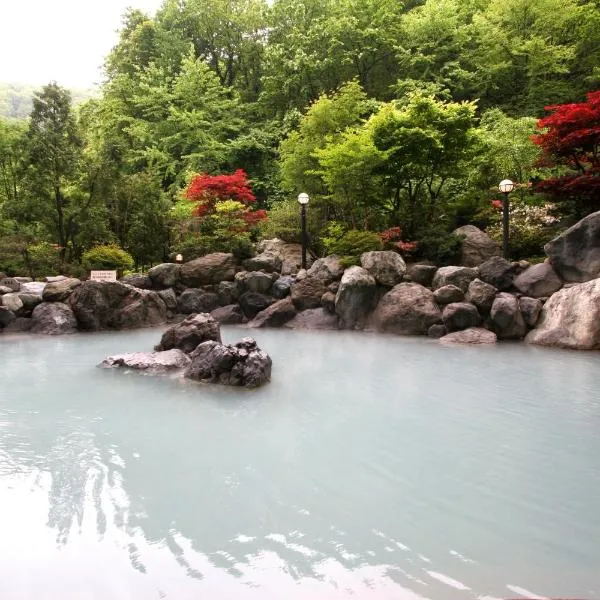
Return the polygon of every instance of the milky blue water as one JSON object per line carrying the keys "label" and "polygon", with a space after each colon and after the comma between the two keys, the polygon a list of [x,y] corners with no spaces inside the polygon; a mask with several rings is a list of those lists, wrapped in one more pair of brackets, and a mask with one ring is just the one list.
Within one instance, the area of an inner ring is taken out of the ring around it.
{"label": "milky blue water", "polygon": [[[252,331],[274,360],[272,384],[251,392],[95,368],[106,354],[151,349],[160,337],[159,329],[134,332],[69,336],[61,338],[0,336],[0,600],[298,599],[473,599],[555,597],[600,598],[600,353],[575,353],[508,344],[489,348],[443,347],[430,340],[335,332]],[[231,342],[249,332],[232,327],[223,334]]]}

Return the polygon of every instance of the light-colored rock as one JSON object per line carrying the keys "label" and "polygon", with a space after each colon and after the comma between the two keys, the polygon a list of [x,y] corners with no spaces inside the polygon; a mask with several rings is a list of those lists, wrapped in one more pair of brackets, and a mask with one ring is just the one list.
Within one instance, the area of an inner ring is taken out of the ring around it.
{"label": "light-colored rock", "polygon": [[0,296],[8,293],[12,293],[13,291],[13,289],[7,286],[0,285]]}
{"label": "light-colored rock", "polygon": [[35,307],[32,314],[32,325],[30,331],[34,333],[50,335],[58,335],[75,333],[77,329],[77,322],[74,313],[68,305],[60,302],[44,302]]}
{"label": "light-colored rock", "polygon": [[16,292],[20,291],[21,285],[21,283],[15,278],[4,278],[0,281],[0,285],[6,288],[10,288],[11,291]]}
{"label": "light-colored rock", "polygon": [[326,285],[334,281],[339,281],[343,275],[344,269],[340,261],[340,257],[333,255],[332,255],[316,260],[307,272],[307,277],[312,278],[319,279]]}
{"label": "light-colored rock", "polygon": [[154,350],[159,352],[176,348],[181,350],[186,353],[192,352],[200,343],[211,340],[217,342],[221,342],[220,325],[210,314],[203,313],[190,315],[183,321],[167,329],[163,334],[160,343],[155,346]]}
{"label": "light-colored rock", "polygon": [[29,282],[21,283],[20,292],[40,296],[42,296],[44,291],[47,284],[46,282],[40,282],[34,281],[36,282]]}
{"label": "light-colored rock", "polygon": [[498,290],[493,286],[478,279],[474,279],[469,285],[466,296],[466,301],[474,304],[482,315],[489,313]]}
{"label": "light-colored rock", "polygon": [[562,287],[562,281],[548,262],[532,265],[517,276],[513,283],[514,287],[522,293],[528,296],[536,298],[550,296]]}
{"label": "light-colored rock", "polygon": [[491,331],[481,328],[474,327],[451,333],[440,338],[440,343],[447,344],[493,344],[497,342],[497,335]]}
{"label": "light-colored rock", "polygon": [[162,263],[151,268],[148,272],[148,277],[150,278],[153,287],[158,289],[171,288],[179,284],[180,278],[181,265],[176,263]]}
{"label": "light-colored rock", "polygon": [[587,216],[563,233],[546,244],[544,249],[554,268],[561,278],[569,282],[585,282],[600,277],[600,210]]}
{"label": "light-colored rock", "polygon": [[45,302],[64,302],[71,294],[75,288],[81,285],[81,281],[76,278],[63,278],[59,280],[47,283],[47,284],[43,291],[42,297]]}
{"label": "light-colored rock", "polygon": [[3,306],[14,313],[18,313],[22,309],[24,305],[17,292],[13,292],[8,294],[4,294],[1,298],[2,307]]}
{"label": "light-colored rock", "polygon": [[444,324],[448,332],[456,331],[475,327],[480,324],[481,318],[476,307],[470,303],[460,302],[448,304],[444,308],[442,316]]}
{"label": "light-colored rock", "polygon": [[407,275],[413,283],[417,283],[425,287],[429,287],[437,270],[435,265],[417,263],[410,266],[407,271]]}
{"label": "light-colored rock", "polygon": [[442,305],[459,302],[463,302],[465,296],[462,290],[456,286],[450,284],[439,288],[434,291],[434,298],[437,303]]}
{"label": "light-colored rock", "polygon": [[363,329],[368,315],[374,308],[373,304],[376,294],[376,280],[365,268],[354,266],[345,270],[335,300],[335,311],[339,318],[339,327],[346,329]]}
{"label": "light-colored rock", "polygon": [[205,285],[216,284],[222,281],[233,281],[236,269],[236,262],[233,254],[225,253],[213,253],[188,262],[181,266],[180,275],[182,283],[189,287],[197,287]]}
{"label": "light-colored rock", "polygon": [[281,256],[275,253],[269,252],[264,252],[254,257],[247,259],[243,262],[243,265],[246,270],[250,272],[259,271],[264,271],[268,273],[277,272],[281,272],[283,262]]}
{"label": "light-colored rock", "polygon": [[447,285],[453,285],[459,288],[464,292],[466,292],[471,281],[477,278],[478,274],[477,270],[472,268],[459,266],[446,266],[438,269],[433,277],[432,288],[435,290]]}
{"label": "light-colored rock", "polygon": [[295,317],[297,313],[290,297],[278,301],[257,314],[255,318],[247,326],[253,328],[270,327],[280,327]]}
{"label": "light-colored rock", "polygon": [[561,290],[552,295],[544,305],[540,319],[536,328],[529,333],[526,339],[528,343],[574,349],[587,350],[600,349],[600,278]]}
{"label": "light-colored rock", "polygon": [[321,330],[338,330],[338,319],[337,315],[329,313],[323,308],[307,309],[300,312],[291,320],[285,324],[285,328],[296,329]]}
{"label": "light-colored rock", "polygon": [[461,253],[461,265],[468,267],[476,267],[492,257],[501,255],[501,250],[499,245],[489,237],[489,235],[473,225],[465,225],[455,230],[454,234],[464,237]]}
{"label": "light-colored rock", "polygon": [[418,284],[404,282],[396,286],[384,295],[377,307],[372,317],[373,326],[380,331],[404,335],[426,335],[430,327],[434,324],[442,322],[442,315],[434,299],[433,292]]}
{"label": "light-colored rock", "polygon": [[[294,243],[288,243],[276,238],[271,240],[264,240],[259,243],[258,248],[259,252],[273,254],[279,257],[282,262],[280,270],[282,275],[294,275],[300,270],[302,263],[302,245]],[[310,266],[313,262],[309,254],[307,257],[307,265]]]}
{"label": "light-colored rock", "polygon": [[182,351],[178,349],[173,349],[164,351],[142,352],[130,353],[106,357],[99,366],[104,368],[123,367],[141,371],[147,374],[154,375],[163,375],[177,371],[181,371],[189,366],[191,359]]}
{"label": "light-colored rock", "polygon": [[406,271],[406,265],[403,259],[398,253],[391,251],[372,251],[361,254],[361,266],[365,269],[372,275],[378,284],[389,287],[393,287],[401,282]]}
{"label": "light-colored rock", "polygon": [[506,293],[499,293],[496,297],[492,305],[490,316],[493,327],[499,338],[504,339],[519,339],[524,337],[527,332],[527,327],[520,310],[518,300],[514,295]]}
{"label": "light-colored rock", "polygon": [[55,276],[46,276],[41,280],[47,283],[53,283],[65,280],[67,277],[63,275],[59,275]]}

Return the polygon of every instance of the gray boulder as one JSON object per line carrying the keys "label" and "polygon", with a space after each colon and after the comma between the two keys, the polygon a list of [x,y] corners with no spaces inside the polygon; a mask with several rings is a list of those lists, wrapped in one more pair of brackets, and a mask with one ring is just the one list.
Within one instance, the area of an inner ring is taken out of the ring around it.
{"label": "gray boulder", "polygon": [[6,286],[0,285],[0,296],[6,294],[11,293],[13,292],[12,288]]}
{"label": "gray boulder", "polygon": [[271,327],[280,327],[295,317],[297,313],[290,297],[278,301],[257,314],[255,318],[247,325],[252,328]]}
{"label": "gray boulder", "polygon": [[[302,245],[294,243],[288,243],[276,238],[269,240],[264,240],[259,243],[258,248],[259,252],[274,255],[281,259],[281,268],[279,269],[282,275],[294,275],[299,271],[302,263]],[[309,267],[312,263],[311,256],[307,256],[307,263]]]}
{"label": "gray boulder", "polygon": [[272,286],[270,292],[273,297],[277,299],[282,299],[290,295],[291,291],[291,288],[295,281],[294,277],[290,276],[282,276],[275,281]]}
{"label": "gray boulder", "polygon": [[217,292],[220,306],[225,306],[236,303],[239,298],[239,287],[235,281],[223,281],[218,284],[217,288]]}
{"label": "gray boulder", "polygon": [[176,348],[181,350],[186,353],[190,353],[200,344],[206,341],[213,340],[211,341],[221,342],[220,325],[210,314],[203,313],[191,315],[181,322],[169,328],[163,333],[160,343],[155,346],[154,350],[159,352]]}
{"label": "gray boulder", "polygon": [[10,310],[4,306],[0,306],[0,328],[4,328],[9,325],[13,321],[14,321],[16,317],[14,313]]}
{"label": "gray boulder", "polygon": [[42,296],[28,293],[19,292],[19,297],[23,304],[22,309],[18,312],[18,316],[30,316],[35,307],[42,303]]}
{"label": "gray boulder", "polygon": [[497,335],[491,331],[482,328],[472,327],[464,330],[451,333],[440,338],[440,343],[447,344],[493,344],[497,342]]}
{"label": "gray boulder", "polygon": [[479,278],[485,282],[493,286],[499,290],[504,291],[511,288],[517,273],[518,264],[511,263],[502,257],[493,257],[479,266]]}
{"label": "gray boulder", "polygon": [[376,296],[376,280],[366,269],[356,266],[348,268],[344,273],[335,300],[335,311],[339,318],[339,327],[346,329],[363,329],[368,315],[373,309],[373,302]]}
{"label": "gray boulder", "polygon": [[449,304],[444,308],[442,316],[444,324],[448,332],[452,332],[475,327],[480,324],[481,318],[476,307],[470,303],[458,302]]}
{"label": "gray boulder", "polygon": [[536,264],[529,267],[516,277],[513,284],[518,291],[528,296],[537,298],[542,297],[548,297],[561,288],[563,283],[549,263],[544,263]]}
{"label": "gray boulder", "polygon": [[[31,330],[33,323],[33,319],[24,317],[18,317],[11,321],[5,327],[3,331],[6,333],[19,333],[28,332]],[[1,307],[0,310],[1,313]]]}
{"label": "gray boulder", "polygon": [[254,388],[269,382],[271,377],[272,361],[268,354],[260,349],[252,338],[246,338],[232,346],[226,345],[213,341],[208,341],[201,344],[190,354],[191,362],[185,372],[185,377],[202,382]]}
{"label": "gray boulder", "polygon": [[24,308],[24,304],[17,292],[13,292],[8,294],[4,294],[1,298],[1,305],[16,314]]}
{"label": "gray boulder", "polygon": [[158,294],[165,304],[168,310],[173,311],[177,310],[178,304],[178,300],[174,290],[171,288],[166,289],[158,290]]}
{"label": "gray boulder", "polygon": [[465,295],[461,289],[454,285],[446,285],[439,288],[434,291],[434,298],[437,303],[442,305],[447,304],[459,302],[463,301]]}
{"label": "gray boulder", "polygon": [[321,299],[321,304],[324,309],[331,314],[335,314],[336,293],[330,291],[326,291],[323,295]]}
{"label": "gray boulder", "polygon": [[166,321],[167,313],[167,308],[161,297],[155,292],[135,288],[120,282],[90,281],[84,282],[74,289],[68,300],[77,320],[80,329],[93,331],[111,329],[125,329],[158,325],[162,324]]}
{"label": "gray boulder", "polygon": [[473,225],[466,225],[454,230],[455,235],[464,236],[461,253],[461,265],[468,267],[476,267],[492,257],[501,255],[501,250],[499,245],[489,237],[489,235]]}
{"label": "gray boulder", "polygon": [[340,262],[340,257],[335,255],[331,255],[326,257],[316,260],[307,272],[307,277],[321,280],[326,285],[334,281],[339,281],[343,275],[344,269]]}
{"label": "gray boulder", "polygon": [[570,282],[585,282],[600,277],[600,210],[587,216],[560,235],[545,245],[544,250],[556,271],[563,280]]}
{"label": "gray boulder", "polygon": [[21,283],[20,292],[38,296],[42,296],[44,291],[47,284],[46,282],[40,282],[36,281],[32,282]]}
{"label": "gray boulder", "polygon": [[429,329],[427,333],[428,337],[434,339],[438,339],[446,335],[447,333],[446,327],[442,324],[433,324]]}
{"label": "gray boulder", "polygon": [[551,296],[545,304],[542,310],[542,315],[536,328],[530,331],[526,339],[528,343],[574,349],[587,350],[600,349],[600,277],[591,281],[560,290]]}
{"label": "gray boulder", "polygon": [[285,324],[285,328],[305,330],[338,330],[338,319],[337,315],[329,313],[324,308],[315,308],[306,310],[297,314],[294,318]]}
{"label": "gray boulder", "polygon": [[43,281],[47,283],[53,283],[61,281],[62,281],[69,278],[63,275],[58,275],[56,276],[47,276],[42,278],[42,282]]}
{"label": "gray boulder", "polygon": [[435,274],[433,279],[432,286],[434,290],[447,285],[453,285],[459,288],[464,292],[466,292],[470,283],[478,276],[477,270],[472,268],[457,266],[446,266],[438,269]]}
{"label": "gray boulder", "polygon": [[474,279],[469,285],[465,299],[476,306],[482,315],[488,314],[491,309],[493,302],[498,291],[495,287],[478,279]]}
{"label": "gray boulder", "polygon": [[118,282],[140,289],[149,290],[153,287],[151,279],[147,275],[141,274],[133,274],[122,277]]}
{"label": "gray boulder", "polygon": [[242,324],[247,320],[239,304],[232,304],[227,306],[219,307],[211,312],[211,316],[217,321],[222,324]]}
{"label": "gray boulder", "polygon": [[543,305],[540,299],[522,296],[524,297],[519,298],[519,307],[524,320],[528,327],[535,327],[539,318]]}
{"label": "gray boulder", "polygon": [[297,279],[291,290],[291,298],[296,308],[300,311],[308,309],[320,307],[323,294],[327,291],[327,282],[320,277],[314,276],[310,276],[298,281]]}
{"label": "gray boulder", "polygon": [[248,291],[257,292],[263,294],[267,294],[270,290],[273,284],[274,278],[278,276],[274,273],[274,277],[270,274],[259,271],[252,271],[250,272],[241,272],[236,274],[235,280],[241,293]]}
{"label": "gray boulder", "polygon": [[32,333],[52,335],[72,334],[76,332],[77,328],[77,321],[73,312],[67,304],[59,302],[44,302],[35,307],[32,314],[32,325],[30,330]]}
{"label": "gray boulder", "polygon": [[139,352],[110,356],[104,359],[99,366],[105,368],[124,367],[141,371],[150,375],[163,375],[182,370],[188,367],[191,361],[187,354],[178,349],[165,350],[167,351]]}
{"label": "gray boulder", "polygon": [[274,253],[270,252],[264,252],[254,257],[248,259],[243,262],[244,267],[248,272],[263,271],[270,273],[275,272],[281,272],[282,266],[282,261],[281,257]]}
{"label": "gray boulder", "polygon": [[43,291],[42,297],[45,302],[64,302],[71,294],[75,288],[81,285],[81,281],[76,278],[64,278],[57,281],[49,282],[46,286]]}
{"label": "gray boulder", "polygon": [[404,282],[396,286],[384,295],[373,314],[372,321],[375,328],[380,331],[394,333],[402,335],[426,335],[431,326],[442,321],[442,315],[434,299],[433,292],[418,284]]}
{"label": "gray boulder", "polygon": [[148,272],[148,276],[150,279],[154,288],[161,289],[174,287],[180,283],[180,277],[181,265],[174,263],[162,263],[151,268]]}
{"label": "gray boulder", "polygon": [[21,285],[21,283],[15,278],[2,278],[4,279],[0,280],[0,285],[5,288],[9,288],[10,290],[11,291],[16,292],[20,291]]}
{"label": "gray boulder", "polygon": [[378,284],[389,287],[393,287],[401,282],[406,271],[406,265],[403,259],[398,253],[391,251],[372,251],[361,254],[361,266],[372,275]]}
{"label": "gray boulder", "polygon": [[490,317],[492,325],[499,338],[504,339],[520,339],[524,337],[527,332],[527,327],[520,310],[518,300],[514,295],[506,293],[499,293],[494,300],[490,313]]}
{"label": "gray boulder", "polygon": [[215,309],[219,306],[219,298],[217,294],[213,292],[210,292],[200,289],[191,288],[193,289],[186,289],[179,297],[177,301],[178,311],[183,314],[204,313],[208,313]]}
{"label": "gray boulder", "polygon": [[259,313],[275,302],[274,299],[261,293],[249,291],[241,295],[239,299],[239,303],[246,317],[250,319],[254,318]]}
{"label": "gray boulder", "polygon": [[438,268],[434,265],[417,263],[412,265],[408,268],[407,275],[413,283],[417,283],[425,287],[431,286],[432,280]]}
{"label": "gray boulder", "polygon": [[180,275],[182,283],[189,287],[196,287],[213,284],[217,284],[223,281],[233,281],[236,270],[236,262],[233,254],[227,253],[213,253],[188,262],[182,265],[180,271]]}

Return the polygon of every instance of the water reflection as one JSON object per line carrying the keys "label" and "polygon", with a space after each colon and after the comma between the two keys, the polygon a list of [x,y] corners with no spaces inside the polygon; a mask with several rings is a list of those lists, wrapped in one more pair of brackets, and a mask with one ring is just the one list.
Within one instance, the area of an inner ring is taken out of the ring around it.
{"label": "water reflection", "polygon": [[[563,373],[541,353],[535,392],[522,393],[521,365],[495,354],[500,375],[486,395],[480,383],[490,384],[490,360],[472,353],[469,379],[454,381],[453,391],[431,379],[456,380],[456,355],[441,349],[402,341],[348,336],[344,345],[323,335],[320,346],[299,335],[294,347],[278,346],[282,369],[268,390],[241,400],[222,390],[203,392],[175,382],[83,369],[114,349],[116,337],[96,338],[86,347],[22,345],[8,363],[13,396],[0,400],[0,596],[4,600],[36,598],[198,598],[314,598],[489,598],[528,594],[600,596],[598,575],[600,523],[594,506],[600,483],[597,429],[600,413],[589,362],[572,363]],[[25,356],[40,376],[34,381],[24,378]],[[577,381],[583,386],[568,400],[562,391]],[[312,379],[303,379],[309,364],[313,365]],[[274,332],[268,343],[285,341]]]}

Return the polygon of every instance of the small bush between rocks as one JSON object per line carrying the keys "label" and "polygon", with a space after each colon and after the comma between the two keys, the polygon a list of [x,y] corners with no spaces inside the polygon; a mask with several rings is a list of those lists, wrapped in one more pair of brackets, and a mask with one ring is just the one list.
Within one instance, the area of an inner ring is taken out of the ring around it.
{"label": "small bush between rocks", "polygon": [[85,268],[89,270],[116,270],[120,272],[132,269],[134,265],[134,259],[130,254],[116,245],[111,244],[107,245],[96,246],[87,251],[83,254],[82,261]]}

